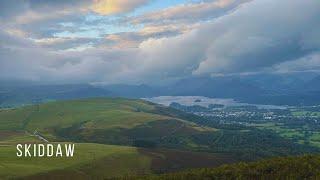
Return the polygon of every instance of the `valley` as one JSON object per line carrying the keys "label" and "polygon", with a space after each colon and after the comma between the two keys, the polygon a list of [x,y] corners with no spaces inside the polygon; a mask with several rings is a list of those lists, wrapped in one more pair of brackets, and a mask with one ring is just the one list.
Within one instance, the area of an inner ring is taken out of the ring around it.
{"label": "valley", "polygon": [[255,128],[277,134],[282,137],[290,140],[296,143],[309,145],[320,148],[320,136],[319,132],[320,128],[320,118],[319,114],[320,110],[320,106],[283,106],[259,105],[243,103],[239,103],[229,99],[213,99],[199,96],[193,97],[160,97],[147,99],[155,102],[178,109],[185,112],[194,114],[203,118],[202,124],[218,128],[220,126],[236,127],[240,129],[246,129]]}
{"label": "valley", "polygon": [[[1,109],[0,114],[0,178],[29,178],[66,174],[72,178],[78,178],[84,174],[88,174],[82,178],[95,177],[113,177],[128,174],[132,175],[171,172],[189,168],[218,166],[223,164],[237,162],[236,158],[231,153],[209,153],[192,150],[205,145],[191,138],[192,135],[209,134],[219,130],[208,127],[202,127],[173,115],[166,115],[157,111],[158,105],[144,101],[119,98],[95,98],[90,99],[52,102],[14,109]],[[73,158],[21,157],[16,157],[16,144],[46,143],[44,139],[50,143],[57,144],[71,142],[75,142],[75,153]]]}
{"label": "valley", "polygon": [[[73,179],[96,177],[116,177],[122,175],[127,175],[131,176],[175,172],[191,168],[216,167],[221,165],[243,161],[255,161],[263,158],[293,155],[301,155],[307,153],[318,153],[319,149],[315,144],[296,141],[272,130],[275,126],[269,118],[258,120],[261,115],[271,110],[250,108],[244,110],[242,106],[224,108],[220,105],[211,105],[215,110],[199,106],[186,106],[175,103],[168,107],[143,100],[119,98],[92,98],[76,100],[58,101],[26,106],[18,108],[0,109],[0,151],[3,156],[0,165],[0,177],[43,178],[49,176],[58,177],[62,174]],[[70,160],[65,158],[50,160],[46,158],[16,158],[15,145],[19,143],[67,143],[69,142],[76,143],[75,160]],[[298,118],[306,114],[307,108],[301,113],[296,109],[291,113]],[[241,111],[240,116],[229,117],[229,114]],[[313,134],[310,138],[316,142],[317,135]],[[219,117],[222,112],[228,116]],[[280,113],[288,109],[278,109]],[[254,110],[257,116],[251,117]],[[30,160],[35,162],[30,164]]]}

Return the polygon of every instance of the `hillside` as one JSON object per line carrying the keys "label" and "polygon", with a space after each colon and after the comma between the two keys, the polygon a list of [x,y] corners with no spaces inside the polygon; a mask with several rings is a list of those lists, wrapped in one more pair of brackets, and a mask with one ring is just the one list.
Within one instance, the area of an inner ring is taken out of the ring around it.
{"label": "hillside", "polygon": [[20,158],[16,157],[15,146],[11,145],[4,146],[0,144],[0,179],[22,178],[25,179],[48,179],[49,177],[52,179],[83,179],[98,178],[100,179],[128,175],[132,176],[137,175],[141,175],[176,171],[190,168],[205,167],[215,167],[227,163],[235,162],[227,156],[223,156],[220,154],[196,153],[184,151],[177,151],[166,149],[155,149],[151,150],[133,147],[82,143],[75,144],[76,154],[73,158],[38,158]]}
{"label": "hillside", "polygon": [[[267,157],[290,155],[318,152],[318,149],[305,145],[296,144],[271,132],[250,127],[244,127],[222,126],[194,115],[188,114],[178,110],[158,105],[142,100],[118,98],[93,98],[77,100],[58,101],[12,109],[0,109],[0,178],[20,177],[34,179],[46,179],[51,176],[57,179],[64,177],[69,179],[117,177],[123,175],[131,176],[172,172],[193,168],[214,167],[235,162],[255,160]],[[20,159],[15,156],[15,143],[40,143],[39,135],[43,137],[52,143],[76,142],[78,154],[76,160],[60,159],[51,160],[45,159]]]}
{"label": "hillside", "polygon": [[[62,141],[91,142],[109,144],[129,145],[145,147],[153,147],[157,146],[170,147],[174,146],[188,149],[198,145],[188,137],[197,134],[204,134],[211,133],[218,130],[213,128],[201,127],[193,123],[183,120],[172,114],[167,115],[157,110],[158,106],[141,100],[135,100],[116,98],[90,99],[54,102],[15,109],[0,110],[0,131],[5,132],[8,136],[23,132],[33,133],[36,132],[50,141]],[[172,140],[179,141],[179,143],[171,142]]]}
{"label": "hillside", "polygon": [[210,168],[196,169],[185,171],[178,173],[169,174],[158,176],[132,177],[127,177],[123,179],[130,179],[167,180],[171,179],[180,180],[207,179],[237,179],[242,180],[253,179],[320,179],[320,155],[305,155],[307,156],[291,157],[286,157],[269,159],[256,162],[252,163],[241,163],[229,165],[224,165],[220,167],[216,168]]}
{"label": "hillside", "polygon": [[[237,161],[232,155],[220,153],[207,153],[165,149],[160,147],[177,145],[183,149],[187,149],[198,142],[189,141],[188,136],[194,134],[211,133],[218,130],[212,128],[200,127],[193,123],[183,120],[173,113],[165,114],[157,110],[157,105],[140,100],[134,100],[118,98],[96,98],[92,99],[54,102],[14,109],[0,109],[0,179],[20,178],[33,179],[45,179],[49,177],[70,179],[105,178],[126,175],[137,175],[169,172],[198,167],[213,167]],[[36,134],[44,137],[51,142],[60,143],[72,141],[76,142],[76,157],[71,159],[61,158],[52,159],[44,158],[16,158],[16,143],[37,143],[42,142],[37,138]],[[167,137],[181,139],[180,145],[175,142],[166,142]],[[151,147],[151,150],[132,146]],[[151,143],[160,139],[162,140],[156,145]],[[118,144],[131,146],[116,146],[106,144]],[[100,142],[101,144],[84,142]]]}
{"label": "hillside", "polygon": [[252,127],[242,128],[224,126],[220,126],[214,121],[203,120],[199,117],[176,110],[140,100],[117,98],[94,98],[87,99],[51,102],[43,104],[30,106],[14,109],[0,109],[0,143],[28,142],[35,132],[50,141],[62,142],[69,141],[81,143],[94,143],[120,145],[150,148],[170,148],[191,151],[199,151],[204,152],[228,154],[237,158],[234,160],[254,160],[267,157],[286,155],[295,155],[313,152],[317,152],[318,149],[305,145],[296,144],[271,132],[264,130],[260,130]]}

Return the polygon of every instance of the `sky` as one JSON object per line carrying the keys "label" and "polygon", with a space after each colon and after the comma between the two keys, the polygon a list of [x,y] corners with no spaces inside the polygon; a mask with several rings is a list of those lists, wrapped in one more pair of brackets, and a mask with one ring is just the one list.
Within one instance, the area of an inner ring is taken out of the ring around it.
{"label": "sky", "polygon": [[197,76],[216,76],[243,75],[264,73],[320,72],[320,0],[160,0],[9,0],[0,0],[0,80],[20,80],[47,83],[91,83],[114,84],[124,83],[129,84],[160,84]]}

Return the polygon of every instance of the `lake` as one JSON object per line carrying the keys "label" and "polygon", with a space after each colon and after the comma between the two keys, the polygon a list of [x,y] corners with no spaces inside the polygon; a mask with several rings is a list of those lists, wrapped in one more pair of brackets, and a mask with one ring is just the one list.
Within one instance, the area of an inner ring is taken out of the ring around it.
{"label": "lake", "polygon": [[187,106],[199,105],[200,106],[207,107],[211,104],[221,104],[225,106],[225,107],[244,106],[255,106],[260,109],[284,109],[288,108],[286,106],[268,105],[252,104],[234,101],[236,100],[229,98],[211,98],[200,96],[159,96],[157,97],[147,98],[143,98],[143,99],[148,101],[166,106],[168,106],[172,103],[174,102]]}

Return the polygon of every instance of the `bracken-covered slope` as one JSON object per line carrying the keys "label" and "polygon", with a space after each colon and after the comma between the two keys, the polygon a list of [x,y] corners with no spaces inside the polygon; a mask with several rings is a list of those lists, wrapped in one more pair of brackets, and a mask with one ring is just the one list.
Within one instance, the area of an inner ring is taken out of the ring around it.
{"label": "bracken-covered slope", "polygon": [[[16,157],[16,145],[0,145],[0,179],[13,179],[17,178],[26,179],[77,179],[103,179],[112,177],[145,175],[149,174],[171,172],[192,168],[207,167],[216,167],[225,163],[231,163],[235,161],[228,156],[220,154],[199,153],[166,149],[148,149],[124,146],[107,145],[88,143],[75,143],[74,157]],[[63,142],[58,143],[63,145]]]}
{"label": "bracken-covered slope", "polygon": [[167,174],[159,176],[130,177],[122,178],[129,180],[137,179],[141,180],[145,179],[152,180],[183,180],[206,179],[218,179],[216,180],[224,179],[251,180],[260,179],[320,179],[320,155],[304,155],[306,156],[276,158],[264,160],[252,163],[241,163],[230,165],[226,165],[216,168],[212,168],[196,169],[185,171],[179,173]]}

